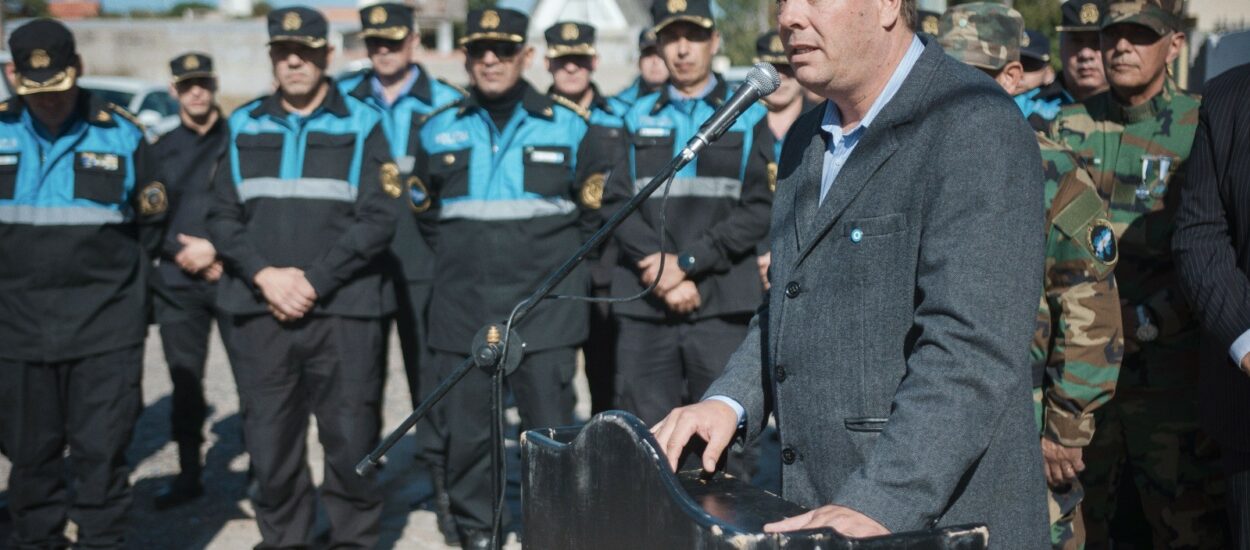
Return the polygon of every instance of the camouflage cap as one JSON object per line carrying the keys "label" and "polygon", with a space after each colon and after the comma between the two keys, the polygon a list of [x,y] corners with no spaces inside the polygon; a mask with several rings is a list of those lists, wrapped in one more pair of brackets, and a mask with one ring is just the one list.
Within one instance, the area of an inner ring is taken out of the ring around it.
{"label": "camouflage cap", "polygon": [[1127,1],[1114,1],[1109,4],[1106,16],[1102,19],[1101,28],[1105,29],[1113,25],[1123,23],[1132,23],[1148,27],[1160,35],[1167,34],[1171,32],[1181,30],[1184,17],[1184,0],[1129,0]]}
{"label": "camouflage cap", "polygon": [[1000,70],[1010,62],[1019,60],[1021,37],[1023,33],[1023,18],[1017,11],[1000,4],[988,2],[978,2],[952,6],[942,16],[939,25],[938,41],[948,55],[967,64],[990,70]]}

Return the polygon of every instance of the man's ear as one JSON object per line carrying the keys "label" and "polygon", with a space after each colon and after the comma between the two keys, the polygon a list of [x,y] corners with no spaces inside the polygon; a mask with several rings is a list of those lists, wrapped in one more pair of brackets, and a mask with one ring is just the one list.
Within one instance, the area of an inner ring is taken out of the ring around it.
{"label": "man's ear", "polygon": [[714,55],[720,53],[721,45],[721,36],[718,30],[713,30],[711,39],[712,53]]}
{"label": "man's ear", "polygon": [[884,29],[890,29],[900,22],[901,9],[903,0],[877,0],[879,12],[878,15],[879,19],[878,23]]}
{"label": "man's ear", "polygon": [[522,70],[529,67],[532,61],[535,51],[535,50],[531,45],[526,45],[522,53],[522,61],[523,65]]}
{"label": "man's ear", "polygon": [[1179,31],[1177,31],[1172,33],[1170,40],[1169,49],[1167,57],[1167,61],[1169,65],[1175,61],[1180,54],[1186,41],[1186,33]]}
{"label": "man's ear", "polygon": [[1017,60],[1009,62],[999,72],[994,79],[999,82],[1008,94],[1013,96],[1017,94],[1024,72],[1021,62]]}
{"label": "man's ear", "polygon": [[5,64],[4,70],[6,79],[11,89],[16,87],[17,77],[16,71],[14,63],[10,62]]}

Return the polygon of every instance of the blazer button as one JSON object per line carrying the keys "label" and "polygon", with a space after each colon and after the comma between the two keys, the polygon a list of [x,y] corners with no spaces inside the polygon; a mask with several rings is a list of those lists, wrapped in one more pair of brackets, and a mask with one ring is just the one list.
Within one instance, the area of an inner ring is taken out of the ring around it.
{"label": "blazer button", "polygon": [[792,299],[797,297],[801,292],[801,285],[796,281],[791,281],[786,285],[785,289],[785,293],[786,297]]}
{"label": "blazer button", "polygon": [[791,447],[787,447],[782,450],[782,462],[787,465],[791,465],[797,460],[797,454]]}
{"label": "blazer button", "polygon": [[788,375],[787,371],[783,365],[777,365],[775,369],[775,380],[779,383],[783,382],[787,379]]}

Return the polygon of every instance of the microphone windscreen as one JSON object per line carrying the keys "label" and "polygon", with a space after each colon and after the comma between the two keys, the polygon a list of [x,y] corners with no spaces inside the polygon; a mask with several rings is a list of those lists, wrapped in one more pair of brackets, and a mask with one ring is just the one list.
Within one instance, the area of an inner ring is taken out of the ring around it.
{"label": "microphone windscreen", "polygon": [[751,83],[756,88],[761,91],[761,96],[765,96],[770,94],[778,88],[780,84],[780,78],[778,73],[774,66],[770,63],[759,62],[755,64],[746,76],[744,80]]}

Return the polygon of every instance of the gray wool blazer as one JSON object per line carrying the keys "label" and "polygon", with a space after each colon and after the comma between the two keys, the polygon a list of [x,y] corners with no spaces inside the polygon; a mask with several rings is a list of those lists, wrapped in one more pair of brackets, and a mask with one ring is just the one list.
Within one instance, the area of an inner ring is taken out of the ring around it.
{"label": "gray wool blazer", "polygon": [[794,123],[781,156],[771,227],[771,290],[746,339],[707,394],[735,398],[745,409],[750,440],[774,414],[782,440],[783,497],[808,507],[835,503],[861,511],[894,532],[967,523],[987,523],[993,549],[1048,548],[1046,500],[1038,431],[1032,416],[1029,349],[1043,270],[1044,223],[1042,173],[1037,141],[1014,103],[995,82],[977,70],[949,58],[931,39],[903,86],[872,122],[820,205],[818,192],[827,140],[819,128],[823,109],[813,109]]}

